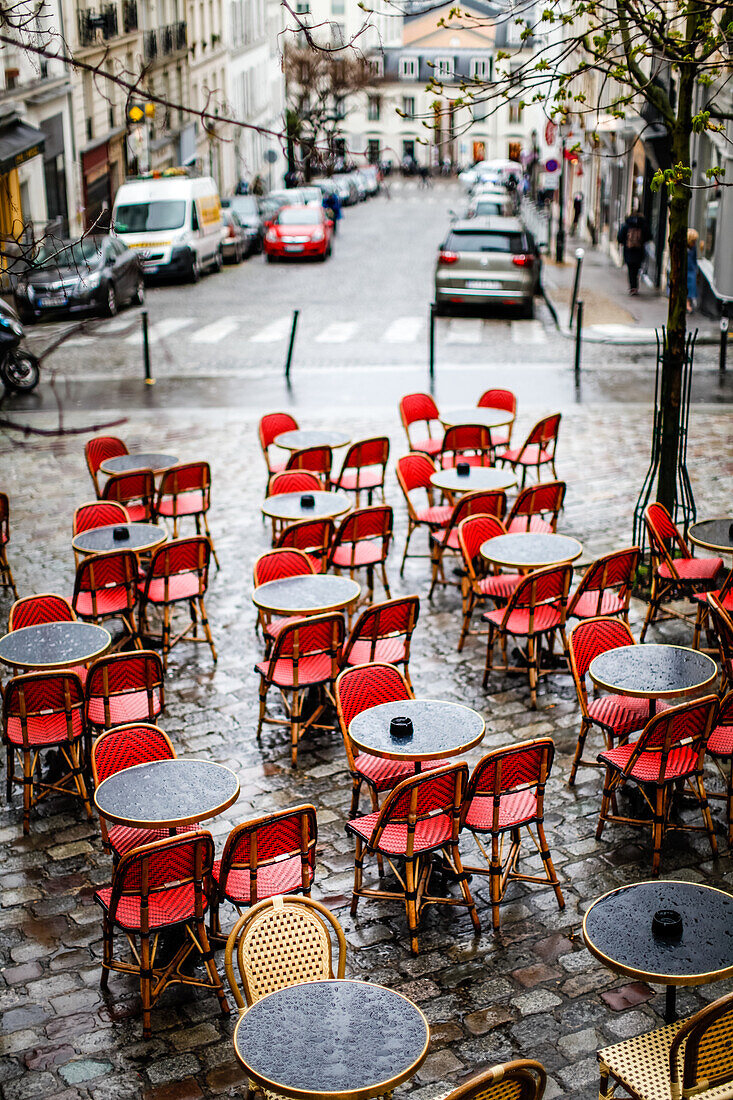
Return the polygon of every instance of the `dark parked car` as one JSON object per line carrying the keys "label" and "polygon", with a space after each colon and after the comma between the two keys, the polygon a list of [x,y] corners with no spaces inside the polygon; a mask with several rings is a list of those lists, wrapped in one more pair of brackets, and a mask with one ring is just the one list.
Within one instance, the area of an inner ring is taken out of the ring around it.
{"label": "dark parked car", "polygon": [[49,240],[42,246],[31,267],[19,278],[15,291],[16,302],[21,319],[26,322],[46,316],[79,311],[100,311],[112,317],[122,304],[129,302],[143,303],[145,293],[142,268],[137,253],[115,238],[108,236],[89,236],[73,242]]}
{"label": "dark parked car", "polygon": [[230,209],[222,209],[222,220],[224,228],[224,235],[222,239],[222,249],[224,261],[239,264],[249,251],[248,240],[244,229],[236,213]]}
{"label": "dark parked car", "polygon": [[222,206],[233,211],[237,216],[244,230],[246,241],[245,255],[262,252],[264,236],[264,220],[260,204],[256,195],[248,195],[234,195],[222,201]]}

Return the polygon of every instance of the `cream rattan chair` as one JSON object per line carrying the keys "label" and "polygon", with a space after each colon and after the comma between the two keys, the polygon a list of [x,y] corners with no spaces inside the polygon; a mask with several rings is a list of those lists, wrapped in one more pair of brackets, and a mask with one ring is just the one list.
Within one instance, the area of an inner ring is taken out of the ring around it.
{"label": "cream rattan chair", "polygon": [[611,1098],[619,1084],[631,1095],[642,1100],[685,1100],[693,1095],[701,1100],[733,1096],[733,994],[727,994],[690,1017],[597,1051],[600,1068],[599,1098]]}
{"label": "cream rattan chair", "polygon": [[532,1060],[516,1060],[495,1066],[480,1072],[454,1090],[447,1096],[445,1100],[541,1100],[546,1086],[546,1071],[540,1063]]}

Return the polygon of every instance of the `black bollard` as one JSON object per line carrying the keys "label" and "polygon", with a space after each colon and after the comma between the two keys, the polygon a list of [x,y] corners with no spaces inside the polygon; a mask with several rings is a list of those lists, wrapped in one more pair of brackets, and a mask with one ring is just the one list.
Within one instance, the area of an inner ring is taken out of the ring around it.
{"label": "black bollard", "polygon": [[300,310],[294,310],[290,334],[287,356],[285,367],[285,377],[287,385],[290,386],[290,377],[291,365],[294,347],[297,326]]}
{"label": "black bollard", "polygon": [[148,322],[148,310],[143,310],[141,314],[143,355],[145,382],[146,385],[155,385],[155,380],[151,374]]}
{"label": "black bollard", "polygon": [[729,325],[728,308],[728,303],[723,301],[722,308],[722,313],[720,323],[719,374],[725,374],[726,369],[727,346]]}
{"label": "black bollard", "polygon": [[434,379],[434,366],[435,344],[435,330],[436,302],[430,303],[429,326],[429,372],[431,383]]}
{"label": "black bollard", "polygon": [[581,355],[582,334],[583,318],[583,300],[578,300],[576,308],[576,328],[575,351],[575,361],[574,365],[575,379],[576,386],[580,385]]}
{"label": "black bollard", "polygon": [[578,248],[575,253],[576,263],[576,267],[570,309],[568,324],[568,328],[572,329],[573,323],[573,319],[579,291],[581,273],[584,255],[584,249]]}

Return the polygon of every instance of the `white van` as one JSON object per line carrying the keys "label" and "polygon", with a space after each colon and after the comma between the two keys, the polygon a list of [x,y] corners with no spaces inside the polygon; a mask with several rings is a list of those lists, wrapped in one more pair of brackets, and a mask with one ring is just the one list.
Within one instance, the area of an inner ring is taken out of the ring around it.
{"label": "white van", "polygon": [[197,282],[203,268],[209,266],[218,271],[223,263],[222,242],[224,231],[219,197],[214,179],[208,177],[190,178],[185,175],[170,174],[134,179],[121,185],[116,194],[112,216],[112,232],[128,247],[137,251],[146,275],[180,276]]}

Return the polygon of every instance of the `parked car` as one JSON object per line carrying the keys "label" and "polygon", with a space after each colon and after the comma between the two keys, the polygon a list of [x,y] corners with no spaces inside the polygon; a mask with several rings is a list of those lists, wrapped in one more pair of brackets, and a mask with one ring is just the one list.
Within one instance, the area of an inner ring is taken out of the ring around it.
{"label": "parked car", "polygon": [[332,224],[323,207],[302,205],[296,206],[284,207],[274,219],[269,222],[265,238],[264,248],[268,263],[277,258],[284,258],[292,256],[317,258],[323,261],[331,254]]}
{"label": "parked car", "polygon": [[258,198],[253,194],[246,195],[234,195],[222,201],[222,206],[235,212],[244,230],[247,244],[245,255],[261,252],[264,236],[264,222]]}
{"label": "parked car", "polygon": [[454,304],[488,305],[495,304],[521,307],[526,318],[534,316],[534,295],[540,290],[541,258],[535,241],[517,218],[490,217],[463,220],[452,224],[438,254],[435,272],[435,302],[444,308]]}
{"label": "parked car", "polygon": [[301,187],[298,189],[302,197],[302,200],[305,205],[322,205],[323,193],[321,189],[315,184]]}
{"label": "parked car", "polygon": [[466,190],[470,190],[479,180],[494,181],[505,184],[512,175],[517,179],[521,179],[523,170],[521,163],[509,160],[496,159],[494,160],[485,160],[477,163],[469,169],[462,171],[458,177],[459,181]]}
{"label": "parked car", "polygon": [[15,299],[20,317],[25,323],[43,317],[83,311],[97,311],[113,316],[122,304],[129,302],[143,304],[145,291],[142,267],[138,255],[116,238],[109,236],[88,236],[76,241],[48,239],[42,246],[31,267],[18,280],[15,290]]}
{"label": "parked car", "polygon": [[494,194],[481,194],[470,200],[465,217],[469,218],[494,216],[511,217],[514,213],[514,205],[511,199],[504,192],[504,195]]}
{"label": "parked car", "polygon": [[331,181],[339,196],[339,199],[342,206],[350,206],[356,204],[359,200],[358,191],[353,180],[344,175],[334,175]]}
{"label": "parked car", "polygon": [[345,174],[344,178],[353,186],[356,191],[357,197],[356,202],[363,202],[366,198],[366,189],[363,181],[359,175],[358,171],[352,171]]}
{"label": "parked car", "polygon": [[222,239],[222,249],[225,262],[229,262],[239,264],[248,252],[248,240],[244,229],[237,215],[233,210],[225,208],[222,212],[222,219],[224,227],[224,233]]}
{"label": "parked car", "polygon": [[371,196],[378,194],[380,189],[380,185],[377,166],[369,165],[360,170],[365,182],[367,189],[367,193]]}

